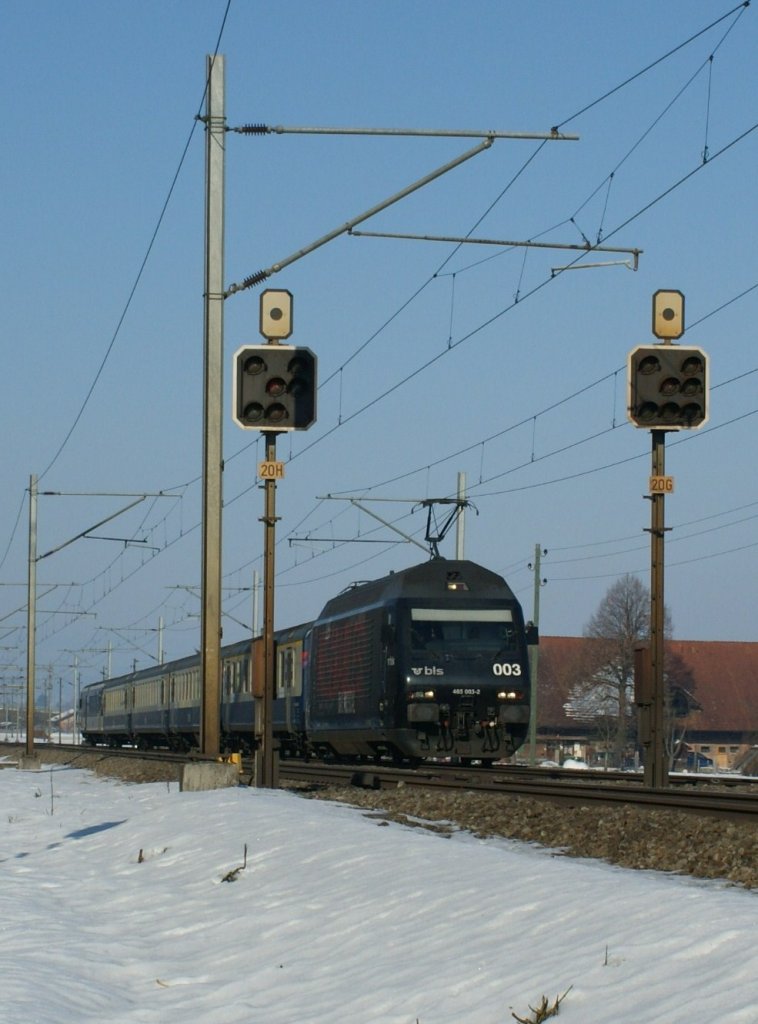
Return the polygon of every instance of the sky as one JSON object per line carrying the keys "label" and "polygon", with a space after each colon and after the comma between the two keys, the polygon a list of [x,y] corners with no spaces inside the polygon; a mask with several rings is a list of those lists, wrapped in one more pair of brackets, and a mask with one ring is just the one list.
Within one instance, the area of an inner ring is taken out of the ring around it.
{"label": "sky", "polygon": [[[373,517],[379,515],[425,547],[426,511],[419,503],[456,494],[461,473],[471,504],[465,516],[465,556],[503,574],[532,616],[535,546],[541,550],[540,628],[548,635],[580,635],[610,586],[628,572],[650,581],[650,435],[626,421],[626,358],[632,347],[651,343],[652,294],[664,288],[685,294],[685,342],[709,353],[710,416],[703,429],[668,436],[665,463],[676,489],[666,500],[666,603],[679,639],[755,641],[756,519],[756,319],[758,280],[754,249],[758,23],[754,8],[703,1],[514,0],[343,2],[208,0],[9,2],[3,6],[0,73],[6,103],[0,268],[3,374],[0,528],[0,662],[6,689],[24,680],[30,477],[38,477],[38,684],[64,687],[140,667],[197,650],[200,626],[205,140],[202,121],[207,54],[224,55],[227,125],[459,130],[576,134],[577,141],[502,140],[360,226],[362,231],[560,245],[598,244],[626,251],[612,253],[342,235],[266,281],[294,295],[294,342],[317,353],[320,382],[316,425],[278,440],[286,477],[277,485],[276,624],[282,627],[313,619],[327,600],[350,584],[422,561],[427,554]],[[231,131],[226,136],[224,280],[229,286],[286,258],[474,147],[476,139],[275,133],[252,137]],[[238,428],[231,417],[231,356],[241,345],[259,344],[259,287],[231,294],[224,303],[223,641],[239,640],[252,623],[254,582],[263,570],[263,496],[255,476],[264,452],[259,433]],[[440,545],[443,556],[456,553],[453,531]]]}
{"label": "sky", "polygon": [[756,893],[715,881],[617,868],[599,861],[570,859],[538,846],[456,832],[447,840],[437,833],[391,823],[346,805],[309,800],[290,792],[237,788],[208,792],[180,792],[177,784],[124,785],[79,769],[45,765],[40,772],[5,770],[0,774],[0,827],[3,886],[2,936],[3,1018],[9,1024],[77,1024],[93,1020],[115,1024],[309,1024],[507,1024],[513,1013],[532,1020],[529,1008],[560,997],[561,1024],[718,1021],[722,1024],[754,1024],[758,1019],[758,953],[754,942]]}

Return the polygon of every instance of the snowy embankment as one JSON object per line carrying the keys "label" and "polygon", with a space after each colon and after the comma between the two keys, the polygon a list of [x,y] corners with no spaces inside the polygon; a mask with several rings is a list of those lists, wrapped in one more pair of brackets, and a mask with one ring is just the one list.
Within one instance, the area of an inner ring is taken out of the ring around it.
{"label": "snowy embankment", "polygon": [[242,789],[182,794],[175,783],[129,785],[59,765],[38,772],[0,771],[3,967],[0,1019],[9,1024],[77,1024],[89,1020],[127,1024],[478,1024],[511,1022],[513,1013],[532,1020],[530,1007],[568,992],[559,1009],[564,1024],[659,1022],[758,1023],[758,953],[755,942],[756,894],[742,888],[555,856],[547,849],[453,830],[447,840],[428,830],[412,829],[340,804],[305,799],[291,792]]}

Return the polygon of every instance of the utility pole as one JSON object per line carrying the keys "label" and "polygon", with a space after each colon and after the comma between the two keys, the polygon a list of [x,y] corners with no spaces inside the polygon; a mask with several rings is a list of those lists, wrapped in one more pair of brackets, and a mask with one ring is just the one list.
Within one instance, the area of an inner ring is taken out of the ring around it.
{"label": "utility pole", "polygon": [[[27,705],[26,720],[27,724],[26,755],[33,756],[34,744],[34,723],[36,656],[37,571],[37,563],[56,553],[83,538],[92,536],[94,530],[124,513],[144,500],[149,495],[141,494],[134,501],[41,555],[37,555],[38,511],[38,481],[36,475],[31,475],[29,490],[29,531],[28,554],[27,607]],[[41,494],[48,496],[59,496],[68,492],[45,491]],[[122,541],[123,538],[102,537],[97,539]],[[93,496],[85,493],[69,492],[81,496]],[[78,615],[95,615],[90,612],[79,612]],[[65,614],[62,612],[51,612],[45,614]],[[153,497],[163,497],[161,493]],[[101,492],[94,493],[101,497]]]}
{"label": "utility pole", "polygon": [[[261,744],[256,752],[256,786],[263,788],[278,788],[278,752],[275,756],[273,737],[273,705],[276,684],[275,671],[274,626],[275,578],[276,494],[275,477],[265,479],[264,488],[265,493],[264,530],[263,661],[264,665],[264,688],[261,729]],[[276,432],[266,432],[266,463],[276,464]]]}
{"label": "utility pole", "polygon": [[466,474],[462,472],[458,472],[458,488],[457,495],[459,502],[459,507],[460,511],[456,523],[456,560],[464,560],[465,523],[464,519],[465,513]]}
{"label": "utility pole", "polygon": [[[529,737],[530,752],[529,761],[532,766],[536,763],[536,742],[538,707],[538,666],[539,646],[536,642],[528,647],[530,680],[530,704]],[[529,567],[534,569],[533,614],[533,622],[535,629],[539,629],[540,597],[540,589],[547,581],[540,578],[541,564],[541,555],[547,555],[547,549],[542,549],[540,545],[536,543],[535,548],[534,561]]]}
{"label": "utility pole", "polygon": [[74,706],[73,723],[74,721],[74,744],[80,743],[79,730],[79,700],[80,696],[79,675],[79,657],[75,654],[73,668],[73,684]]}
{"label": "utility pole", "polygon": [[[650,720],[650,737],[649,756],[645,758],[644,771],[645,784],[652,787],[662,787],[668,785],[668,770],[664,732],[664,583],[665,489],[650,495],[651,505],[651,576],[650,661],[652,692],[652,706]],[[652,430],[652,477],[662,480],[665,476],[665,430]]]}
{"label": "utility pole", "polygon": [[202,688],[201,749],[204,754],[216,756],[220,753],[220,708],[222,467],[223,460],[222,429],[224,264],[224,172],[225,140],[224,57],[217,55],[207,57],[206,160],[206,221],[205,254],[203,503],[202,532],[201,684]]}
{"label": "utility pole", "polygon": [[35,676],[36,672],[36,575],[37,553],[37,477],[33,473],[30,477],[29,498],[28,582],[27,619],[27,697],[26,720],[26,739],[25,752],[29,757],[33,757],[34,749]]}

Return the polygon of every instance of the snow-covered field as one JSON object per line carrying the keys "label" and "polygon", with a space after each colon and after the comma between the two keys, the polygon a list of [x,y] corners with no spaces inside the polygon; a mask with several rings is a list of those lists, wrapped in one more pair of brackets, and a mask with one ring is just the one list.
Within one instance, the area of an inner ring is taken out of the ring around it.
{"label": "snow-covered field", "polygon": [[514,1015],[531,1020],[544,995],[551,1006],[559,995],[561,1024],[758,1024],[758,900],[756,892],[682,877],[628,871],[593,861],[575,861],[540,848],[459,833],[450,838],[390,823],[341,804],[307,800],[290,792],[241,788],[182,794],[176,784],[128,785],[56,764],[38,771],[0,770],[0,928],[0,1020],[5,1024],[78,1024],[89,1020],[135,1024],[511,1024]]}

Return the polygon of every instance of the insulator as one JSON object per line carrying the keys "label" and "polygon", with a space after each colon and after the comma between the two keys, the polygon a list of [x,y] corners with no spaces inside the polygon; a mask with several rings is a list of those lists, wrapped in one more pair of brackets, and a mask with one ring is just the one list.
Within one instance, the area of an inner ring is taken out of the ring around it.
{"label": "insulator", "polygon": [[257,134],[259,135],[271,133],[272,129],[268,126],[263,124],[246,124],[234,129],[236,132],[244,134]]}
{"label": "insulator", "polygon": [[267,279],[269,275],[267,271],[260,271],[244,279],[239,288],[239,290],[243,290],[258,285]]}

